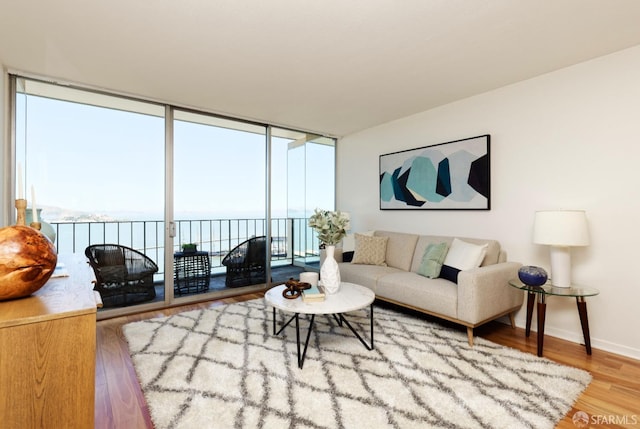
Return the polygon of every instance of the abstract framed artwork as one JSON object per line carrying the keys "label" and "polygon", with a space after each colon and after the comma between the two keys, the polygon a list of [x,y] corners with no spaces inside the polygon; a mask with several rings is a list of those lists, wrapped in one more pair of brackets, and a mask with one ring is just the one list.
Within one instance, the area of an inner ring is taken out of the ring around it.
{"label": "abstract framed artwork", "polygon": [[490,135],[487,134],[429,146],[380,155],[379,164],[380,210],[416,209],[437,210],[490,210]]}

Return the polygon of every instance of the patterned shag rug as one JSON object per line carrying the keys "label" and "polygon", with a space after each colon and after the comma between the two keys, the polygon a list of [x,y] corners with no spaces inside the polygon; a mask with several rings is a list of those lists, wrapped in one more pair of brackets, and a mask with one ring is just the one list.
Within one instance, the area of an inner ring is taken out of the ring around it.
{"label": "patterned shag rug", "polygon": [[[369,352],[346,327],[339,327],[334,318],[317,315],[303,370],[297,367],[295,328],[293,323],[278,337],[272,334],[272,310],[260,299],[127,324],[124,331],[135,367],[156,428],[275,428],[399,428],[554,428],[589,383],[592,377],[586,372],[476,338],[474,347],[468,347],[466,332],[453,330],[414,316],[379,307],[374,308],[375,349]],[[368,339],[369,326],[368,309],[348,314],[348,319]],[[301,323],[301,336],[305,338],[307,322],[305,318]],[[286,316],[278,314],[280,324]]]}

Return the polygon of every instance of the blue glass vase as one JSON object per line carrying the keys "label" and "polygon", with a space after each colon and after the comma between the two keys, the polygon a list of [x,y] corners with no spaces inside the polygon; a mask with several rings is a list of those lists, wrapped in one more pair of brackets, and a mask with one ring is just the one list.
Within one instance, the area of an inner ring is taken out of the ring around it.
{"label": "blue glass vase", "polygon": [[540,286],[546,283],[548,277],[547,273],[543,268],[535,266],[524,266],[519,269],[518,274],[520,281],[526,285],[531,286]]}

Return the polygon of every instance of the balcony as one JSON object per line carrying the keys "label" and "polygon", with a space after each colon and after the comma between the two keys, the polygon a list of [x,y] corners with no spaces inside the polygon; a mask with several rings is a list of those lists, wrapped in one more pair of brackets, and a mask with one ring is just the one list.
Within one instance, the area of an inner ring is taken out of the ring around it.
{"label": "balcony", "polygon": [[[158,297],[156,301],[164,299],[165,257],[165,222],[158,220],[136,220],[127,221],[49,222],[56,232],[55,244],[59,253],[82,253],[88,245],[104,243],[119,244],[138,250],[154,260],[160,269],[154,278]],[[208,252],[211,270],[211,280],[208,292],[226,289],[225,284],[226,267],[221,263],[226,254],[239,244],[252,237],[267,235],[267,224],[265,219],[255,218],[245,219],[201,219],[179,220],[175,222],[175,235],[173,248],[167,251],[174,253],[181,250],[181,245],[185,243],[196,243],[199,251]],[[271,275],[273,283],[282,282],[306,269],[318,269],[319,253],[319,243],[315,234],[307,225],[308,218],[274,218],[270,222],[271,242]]]}

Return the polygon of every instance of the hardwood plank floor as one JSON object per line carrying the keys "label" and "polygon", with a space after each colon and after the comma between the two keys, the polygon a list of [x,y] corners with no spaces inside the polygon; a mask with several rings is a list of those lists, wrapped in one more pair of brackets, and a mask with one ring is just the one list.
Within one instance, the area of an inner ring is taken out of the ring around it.
{"label": "hardwood plank floor", "polygon": [[[122,326],[127,323],[154,317],[166,316],[189,310],[211,307],[263,297],[260,292],[235,297],[99,321],[97,325],[96,388],[96,428],[113,429],[153,428],[146,403],[137,379],[122,332]],[[640,361],[594,349],[592,356],[587,355],[583,346],[549,336],[545,339],[544,355],[549,359],[589,371],[593,377],[592,382],[557,427],[563,429],[576,429],[571,417],[578,411],[586,412],[591,418],[591,428],[640,428]],[[500,344],[534,354],[537,349],[535,332],[527,339],[523,329],[492,322],[475,330],[477,335]]]}

